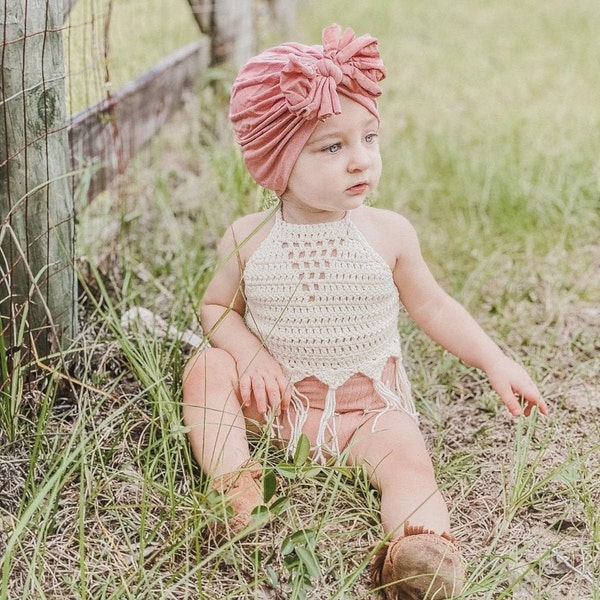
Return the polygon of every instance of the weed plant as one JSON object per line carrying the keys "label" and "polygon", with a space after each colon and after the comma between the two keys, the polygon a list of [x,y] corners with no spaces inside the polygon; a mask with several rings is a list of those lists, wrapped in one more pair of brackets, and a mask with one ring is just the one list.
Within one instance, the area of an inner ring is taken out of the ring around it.
{"label": "weed plant", "polygon": [[[507,415],[482,375],[436,347],[405,318],[400,322],[407,364],[441,487],[448,500],[455,533],[469,565],[464,599],[600,599],[600,434],[600,244],[600,109],[598,4],[593,1],[503,2],[348,2],[308,0],[298,5],[297,38],[319,42],[322,27],[334,21],[377,35],[388,71],[381,102],[384,175],[376,203],[405,213],[419,230],[425,255],[442,284],[471,310],[487,331],[530,370],[551,407],[551,415],[516,421]],[[182,368],[192,349],[182,340],[141,324],[126,325],[121,318],[131,307],[146,307],[176,329],[199,332],[196,312],[202,292],[215,267],[215,243],[232,218],[261,206],[262,197],[245,172],[226,125],[226,102],[232,71],[214,74],[114,188],[80,212],[78,233],[82,331],[68,353],[68,369],[46,360],[38,367],[44,376],[40,385],[25,387],[1,345],[2,401],[0,416],[0,599],[317,599],[372,599],[366,566],[382,538],[378,517],[379,499],[362,472],[334,463],[321,468],[311,464],[301,443],[295,457],[285,457],[264,436],[254,441],[254,453],[267,469],[267,493],[278,499],[255,516],[262,525],[245,538],[219,541],[214,532],[225,521],[221,499],[210,491],[191,455],[180,416]]]}

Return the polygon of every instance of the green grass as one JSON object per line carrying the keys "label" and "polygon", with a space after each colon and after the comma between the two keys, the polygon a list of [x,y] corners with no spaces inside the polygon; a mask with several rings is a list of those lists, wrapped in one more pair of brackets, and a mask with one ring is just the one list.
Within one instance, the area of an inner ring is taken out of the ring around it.
{"label": "green grass", "polygon": [[[552,408],[550,417],[517,422],[507,415],[481,374],[438,349],[406,319],[401,322],[405,353],[426,436],[450,510],[455,532],[469,566],[464,599],[600,599],[600,430],[600,360],[597,353],[600,336],[600,122],[599,41],[594,29],[600,13],[597,2],[474,2],[348,2],[308,0],[298,4],[298,37],[317,44],[322,27],[335,21],[378,36],[388,72],[381,101],[384,175],[376,203],[404,212],[417,226],[427,260],[444,286],[462,301],[506,351],[526,364]],[[0,392],[0,599],[308,598],[321,600],[372,598],[365,566],[381,537],[377,496],[361,473],[335,466],[313,468],[299,457],[292,466],[263,439],[256,440],[256,455],[280,475],[276,493],[280,499],[268,524],[245,539],[218,544],[211,532],[222,517],[222,505],[208,489],[191,455],[179,416],[182,367],[191,350],[183,343],[142,328],[124,328],[120,316],[133,306],[147,307],[178,328],[197,328],[196,309],[214,265],[214,244],[233,217],[261,206],[261,195],[244,172],[226,127],[225,102],[232,73],[214,73],[215,85],[202,89],[111,191],[80,212],[78,229],[83,327],[69,354],[69,370],[50,360],[33,388],[17,375],[21,366],[0,347],[0,373],[17,373]],[[122,59],[115,41],[112,72],[147,68],[136,59]],[[143,11],[148,20],[165,21],[163,11]],[[127,55],[143,56],[141,35]],[[137,10],[132,3],[118,2],[114,10]]]}
{"label": "green grass", "polygon": [[185,45],[197,39],[201,34],[186,0],[167,0],[78,0],[66,21],[64,49],[67,74],[67,95],[70,113],[74,114],[104,99],[108,93],[114,92],[133,78],[141,76],[158,62]]}

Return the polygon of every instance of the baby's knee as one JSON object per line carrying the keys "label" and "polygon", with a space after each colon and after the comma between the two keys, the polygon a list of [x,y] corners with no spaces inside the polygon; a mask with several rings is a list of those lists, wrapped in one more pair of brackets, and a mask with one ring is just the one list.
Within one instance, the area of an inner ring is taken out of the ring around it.
{"label": "baby's knee", "polygon": [[375,469],[375,474],[379,482],[383,483],[396,481],[400,478],[412,481],[430,481],[435,479],[435,473],[432,461],[430,455],[426,452],[407,453],[398,449],[390,451],[384,459],[382,459]]}
{"label": "baby's knee", "polygon": [[214,386],[229,387],[237,378],[237,371],[235,361],[229,353],[223,350],[215,348],[210,348],[199,352],[190,358],[184,369],[183,378],[183,391],[184,401],[191,396],[195,396],[198,390],[205,390]]}

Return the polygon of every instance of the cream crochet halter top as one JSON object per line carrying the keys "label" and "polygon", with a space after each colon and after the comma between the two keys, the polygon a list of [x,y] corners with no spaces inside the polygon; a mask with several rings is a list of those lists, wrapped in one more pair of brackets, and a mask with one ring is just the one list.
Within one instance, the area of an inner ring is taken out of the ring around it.
{"label": "cream crochet halter top", "polygon": [[[398,323],[400,301],[390,268],[360,232],[347,213],[343,220],[314,224],[293,224],[282,220],[281,211],[277,211],[272,229],[246,263],[243,276],[246,302],[245,323],[280,364],[292,385],[309,376],[315,376],[329,387],[318,444],[322,445],[327,437],[334,437],[335,390],[355,374],[362,373],[373,379],[375,389],[385,401],[387,409],[402,408],[417,418],[402,360]],[[292,387],[292,400],[297,413],[290,447],[295,448],[310,401]],[[389,357],[396,358],[396,380],[391,387],[383,383],[382,374]],[[340,451],[335,447],[317,448],[317,454],[323,457],[322,450],[335,454]]]}

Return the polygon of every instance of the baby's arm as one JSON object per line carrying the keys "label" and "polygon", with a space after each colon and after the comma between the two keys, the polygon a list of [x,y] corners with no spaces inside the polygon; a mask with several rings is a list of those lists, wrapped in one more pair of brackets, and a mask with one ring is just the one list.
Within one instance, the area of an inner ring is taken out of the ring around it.
{"label": "baby's arm", "polygon": [[[523,414],[528,415],[536,405],[542,414],[547,414],[548,409],[537,388],[523,367],[504,354],[498,346],[483,330],[462,305],[448,295],[435,280],[422,256],[416,232],[407,221],[401,218],[402,246],[394,271],[394,278],[400,292],[402,302],[413,319],[432,339],[465,362],[486,372],[492,386],[511,413],[516,416]],[[522,400],[525,404],[524,411],[521,405]]]}
{"label": "baby's arm", "polygon": [[[243,319],[245,305],[242,290],[240,264],[233,233],[233,228],[229,228],[219,245],[220,264],[203,297],[200,312],[201,323],[212,346],[225,350],[235,359],[238,371],[240,400],[247,406],[254,402],[260,414],[266,414],[269,407],[278,415],[280,409],[287,410],[290,400],[290,391],[288,382],[280,366],[264,347],[260,340],[248,329]],[[242,228],[237,228],[235,239],[244,240],[247,235]]]}

